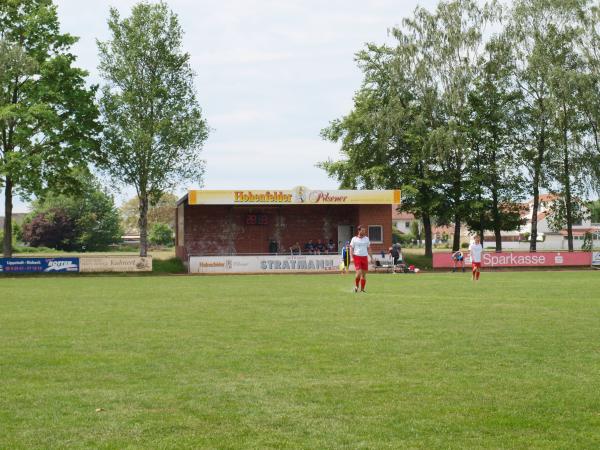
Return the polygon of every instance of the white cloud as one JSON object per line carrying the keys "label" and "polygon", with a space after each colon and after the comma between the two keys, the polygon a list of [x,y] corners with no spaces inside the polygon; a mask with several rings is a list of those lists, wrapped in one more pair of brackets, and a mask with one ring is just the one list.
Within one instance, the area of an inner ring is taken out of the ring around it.
{"label": "white cloud", "polygon": [[289,52],[259,51],[248,49],[244,50],[240,49],[236,49],[228,52],[217,52],[215,51],[201,52],[195,57],[195,62],[204,65],[232,65],[266,63],[288,61],[293,58],[293,54]]}
{"label": "white cloud", "polygon": [[216,114],[208,117],[209,124],[211,128],[216,128],[216,130],[224,126],[235,126],[241,124],[253,123],[270,120],[274,117],[272,112],[255,109],[241,109],[239,110],[233,111],[221,114]]}
{"label": "white cloud", "polygon": [[[337,182],[329,178],[323,170],[315,167],[318,162],[326,160],[337,155],[337,147],[319,139],[307,139],[300,138],[271,140],[267,142],[261,140],[241,141],[234,141],[208,145],[203,155],[207,163],[207,171],[204,183],[205,189],[250,188],[289,188],[299,185],[304,185],[314,188],[333,188],[337,187]],[[253,164],[247,163],[254,160]]]}

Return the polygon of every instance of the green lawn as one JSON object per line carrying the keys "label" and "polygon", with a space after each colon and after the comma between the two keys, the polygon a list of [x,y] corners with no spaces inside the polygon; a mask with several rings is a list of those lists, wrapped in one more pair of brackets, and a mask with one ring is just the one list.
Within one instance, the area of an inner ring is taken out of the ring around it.
{"label": "green lawn", "polygon": [[474,285],[465,274],[372,275],[366,295],[351,293],[352,277],[339,275],[102,277],[0,277],[0,449],[61,448],[161,449],[168,448],[365,448],[598,448],[600,444],[600,272],[593,272],[484,273],[479,284]]}
{"label": "green lawn", "polygon": [[[108,255],[119,256],[139,256],[139,250],[122,250],[98,252],[88,252],[84,253],[76,252],[66,252],[50,249],[40,250],[36,248],[27,248],[28,252],[15,252],[14,257],[74,257],[97,256],[104,256]],[[148,255],[153,257],[154,260],[167,260],[175,257],[175,253],[174,249],[148,249]]]}

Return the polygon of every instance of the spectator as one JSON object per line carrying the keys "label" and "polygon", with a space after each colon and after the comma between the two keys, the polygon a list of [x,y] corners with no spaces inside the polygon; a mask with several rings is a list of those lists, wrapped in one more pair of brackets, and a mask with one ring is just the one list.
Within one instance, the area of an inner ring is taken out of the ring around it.
{"label": "spectator", "polygon": [[389,248],[389,254],[391,257],[393,261],[393,265],[395,266],[399,264],[398,263],[400,259],[400,254],[399,249],[395,246],[393,246]]}
{"label": "spectator", "polygon": [[335,254],[335,244],[333,240],[331,239],[330,239],[327,245],[327,253],[330,254]]}
{"label": "spectator", "polygon": [[290,253],[293,255],[300,255],[301,253],[301,248],[299,242],[296,242],[295,244],[290,247]]}
{"label": "spectator", "polygon": [[269,245],[269,253],[273,254],[277,254],[278,250],[278,243],[274,240],[270,240]]}
{"label": "spectator", "polygon": [[315,246],[315,254],[321,254],[325,252],[325,246],[319,238]]}
{"label": "spectator", "polygon": [[308,243],[305,244],[305,253],[308,254],[314,254],[315,247],[311,239],[310,241],[309,239]]}

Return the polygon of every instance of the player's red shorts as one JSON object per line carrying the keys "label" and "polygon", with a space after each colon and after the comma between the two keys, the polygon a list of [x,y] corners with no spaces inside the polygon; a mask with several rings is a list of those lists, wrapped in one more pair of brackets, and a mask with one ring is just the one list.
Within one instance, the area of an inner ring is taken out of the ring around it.
{"label": "player's red shorts", "polygon": [[368,257],[366,256],[361,256],[353,255],[353,259],[355,268],[355,270],[359,270],[368,271]]}
{"label": "player's red shorts", "polygon": [[472,262],[472,266],[473,270],[477,268],[481,269],[481,262]]}

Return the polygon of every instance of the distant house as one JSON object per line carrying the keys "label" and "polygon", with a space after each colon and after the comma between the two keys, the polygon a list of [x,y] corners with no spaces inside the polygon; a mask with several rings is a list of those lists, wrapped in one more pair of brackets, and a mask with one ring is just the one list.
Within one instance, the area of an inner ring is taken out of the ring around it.
{"label": "distant house", "polygon": [[[539,205],[537,219],[537,224],[538,240],[542,241],[536,246],[541,249],[555,249],[557,250],[568,249],[568,232],[566,227],[560,230],[556,231],[551,228],[548,220],[551,213],[553,204],[560,198],[555,195],[549,194],[545,194],[539,196]],[[586,233],[600,233],[600,227],[592,223],[586,207],[582,206],[584,209],[584,216],[589,216],[584,219],[572,225],[574,249],[576,250],[582,247]],[[527,206],[526,215],[526,223],[519,231],[523,234],[531,234],[531,216],[533,208],[533,198],[524,204]]]}
{"label": "distant house", "polygon": [[[553,203],[559,198],[551,194],[544,194],[539,196],[539,205],[537,217],[537,228],[538,236],[536,248],[540,250],[568,250],[567,227],[557,231],[552,230],[549,221]],[[529,237],[531,233],[531,221],[533,206],[533,198],[521,205],[521,214],[524,224],[516,230],[501,232],[503,250],[529,250]],[[592,233],[595,237],[594,244],[595,248],[600,248],[600,224],[594,224],[589,218],[573,224],[573,230],[574,250],[582,249],[586,233]],[[392,216],[393,226],[402,233],[410,233],[411,225],[417,219],[410,213],[396,211],[397,205],[393,205]],[[432,225],[432,240],[434,244],[438,244],[447,242],[452,243],[454,231],[454,226],[440,226]],[[487,230],[484,234],[484,247],[489,248],[495,248],[495,236],[491,230]],[[471,237],[466,224],[461,224],[461,242],[469,242]]]}
{"label": "distant house", "polygon": [[124,244],[133,245],[139,245],[140,243],[140,234],[129,233],[121,236],[123,245]]}
{"label": "distant house", "polygon": [[[393,227],[401,233],[406,234],[410,233],[413,222],[418,222],[421,230],[422,226],[419,220],[415,218],[412,213],[404,212],[398,212],[396,208],[400,205],[392,205],[392,217]],[[454,226],[442,226],[432,225],[432,244],[438,244],[452,242],[454,231]],[[468,231],[464,223],[461,228],[461,242],[468,242],[469,238]]]}
{"label": "distant house", "polygon": [[397,230],[404,234],[410,233],[411,229],[412,223],[417,220],[412,213],[404,212],[398,212],[396,208],[400,205],[392,205],[392,219],[393,227]]}
{"label": "distant house", "polygon": [[[536,248],[539,250],[568,250],[568,244],[567,231],[566,227],[560,230],[556,231],[551,228],[549,220],[552,210],[553,203],[559,198],[555,195],[549,194],[544,194],[539,196],[539,204],[537,218],[537,241]],[[502,231],[502,243],[503,249],[509,249],[529,250],[529,237],[531,233],[532,225],[533,198],[523,204],[521,215],[524,223],[519,229],[512,231]],[[573,237],[575,250],[581,249],[586,233],[600,233],[600,226],[591,223],[590,218],[573,224]],[[494,234],[486,230],[485,239],[485,246],[489,248],[494,246],[495,240]],[[600,241],[596,238],[595,245],[600,245]]]}

